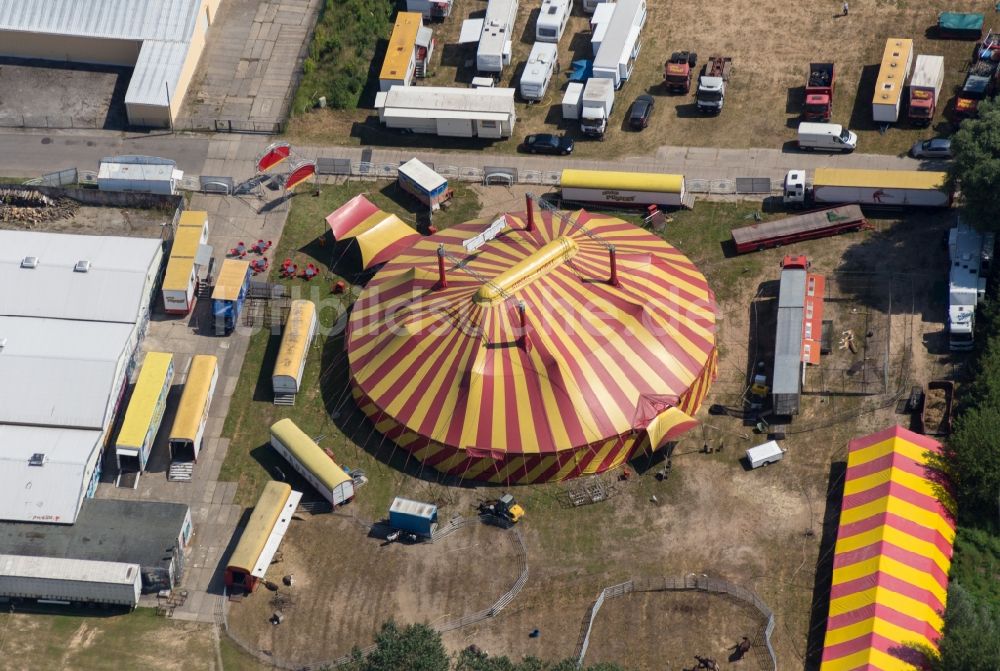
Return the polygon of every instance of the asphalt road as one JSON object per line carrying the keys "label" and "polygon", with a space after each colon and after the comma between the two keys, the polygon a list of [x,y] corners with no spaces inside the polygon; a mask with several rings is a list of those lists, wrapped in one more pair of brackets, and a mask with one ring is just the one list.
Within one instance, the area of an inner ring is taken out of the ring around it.
{"label": "asphalt road", "polygon": [[[253,174],[253,158],[275,138],[264,136],[218,134],[207,135],[159,133],[131,134],[112,131],[0,131],[0,175],[32,177],[68,167],[96,170],[101,157],[125,154],[140,154],[172,158],[187,175],[226,175],[243,180]],[[914,160],[907,157],[863,154],[831,155],[772,149],[751,149],[741,150],[685,147],[661,147],[651,156],[602,161],[557,157],[495,155],[478,152],[429,152],[392,148],[371,150],[367,159],[376,164],[397,164],[414,156],[437,164],[464,167],[502,166],[530,170],[557,171],[564,167],[671,172],[702,179],[731,179],[737,177],[769,177],[780,180],[787,170],[795,168],[837,167],[879,169],[944,169],[940,162]],[[361,162],[364,150],[359,147],[339,147],[295,146],[293,150],[305,157],[341,157]]]}

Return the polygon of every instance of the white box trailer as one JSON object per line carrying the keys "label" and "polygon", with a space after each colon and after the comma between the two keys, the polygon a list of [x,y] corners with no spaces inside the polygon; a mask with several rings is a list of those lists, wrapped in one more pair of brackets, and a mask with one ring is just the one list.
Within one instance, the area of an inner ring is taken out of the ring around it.
{"label": "white box trailer", "polygon": [[612,79],[617,90],[630,76],[642,46],[640,35],[647,17],[647,7],[646,0],[618,0],[593,64],[593,77]]}
{"label": "white box trailer", "polygon": [[589,136],[603,138],[606,131],[615,100],[615,91],[613,83],[610,79],[600,78],[591,78],[585,84],[581,99],[582,103],[580,115],[581,132]]}
{"label": "white box trailer", "polygon": [[453,137],[474,137],[495,139],[511,137],[516,122],[515,89],[509,88],[404,87],[393,86],[389,91],[376,93],[375,108],[379,114],[380,121],[388,127],[410,132]]}
{"label": "white box trailer", "polygon": [[543,0],[538,18],[536,22],[536,41],[558,43],[563,35],[572,11],[572,0]]}
{"label": "white box trailer", "polygon": [[746,459],[751,469],[755,469],[759,467],[768,465],[782,460],[784,456],[785,452],[778,444],[777,442],[772,440],[760,445],[750,448],[746,450]]}
{"label": "white box trailer", "polygon": [[0,597],[69,604],[102,604],[136,608],[143,584],[139,564],[71,559],[60,557],[40,557],[2,554],[0,558]]}
{"label": "white box trailer", "polygon": [[523,99],[530,101],[539,101],[544,97],[555,69],[555,65],[558,57],[558,48],[555,43],[545,42],[535,42],[531,50],[520,80],[520,92]]}
{"label": "white box trailer", "polygon": [[580,82],[572,82],[567,85],[567,88],[562,100],[562,117],[566,120],[575,120],[579,119],[581,110],[582,93],[584,88],[584,84]]}
{"label": "white box trailer", "polygon": [[148,156],[129,155],[105,158],[100,161],[97,180],[99,191],[139,192],[172,195],[177,192],[177,183],[183,179],[183,171],[177,169],[174,160]]}
{"label": "white box trailer", "polygon": [[515,21],[518,9],[518,0],[489,0],[477,51],[476,65],[478,72],[498,76],[502,73],[503,68],[510,63],[512,52],[512,45]]}
{"label": "white box trailer", "polygon": [[597,6],[590,20],[592,54],[596,57],[607,30],[608,26],[615,9],[615,3],[611,2],[604,2]]}
{"label": "white box trailer", "polygon": [[877,123],[894,123],[898,120],[904,87],[910,74],[913,58],[913,39],[891,38],[886,42],[874,92],[872,110],[873,120]]}

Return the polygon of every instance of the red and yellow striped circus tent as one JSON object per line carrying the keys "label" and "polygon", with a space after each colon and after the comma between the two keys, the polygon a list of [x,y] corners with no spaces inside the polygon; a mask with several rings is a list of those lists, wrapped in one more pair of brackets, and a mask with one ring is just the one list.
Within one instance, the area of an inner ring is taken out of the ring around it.
{"label": "red and yellow striped circus tent", "polygon": [[689,429],[715,375],[717,356],[715,341],[716,305],[704,276],[684,255],[657,237],[623,220],[581,211],[570,213],[541,212],[533,215],[505,214],[492,223],[470,222],[422,239],[383,267],[355,303],[349,324],[347,347],[356,400],[379,431],[427,465],[462,478],[507,483],[554,481],[606,471],[641,451],[658,449]]}
{"label": "red and yellow striped circus tent", "polygon": [[925,659],[911,644],[920,644],[936,648],[941,631],[956,522],[939,500],[944,486],[938,473],[928,466],[928,453],[941,453],[939,442],[896,426],[870,436],[853,440],[850,444],[841,515],[835,551],[830,604],[821,671],[902,671],[921,667]]}

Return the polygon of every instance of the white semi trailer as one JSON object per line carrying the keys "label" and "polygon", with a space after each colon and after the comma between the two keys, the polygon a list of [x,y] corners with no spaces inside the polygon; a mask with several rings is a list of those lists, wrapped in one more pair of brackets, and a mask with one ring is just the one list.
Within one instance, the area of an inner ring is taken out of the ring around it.
{"label": "white semi trailer", "polygon": [[806,170],[792,170],[787,173],[784,182],[784,204],[792,206],[800,206],[855,203],[866,206],[947,208],[952,204],[952,194],[947,185],[947,174],[942,172],[894,170],[868,170],[819,168],[814,171],[812,182],[808,182]]}

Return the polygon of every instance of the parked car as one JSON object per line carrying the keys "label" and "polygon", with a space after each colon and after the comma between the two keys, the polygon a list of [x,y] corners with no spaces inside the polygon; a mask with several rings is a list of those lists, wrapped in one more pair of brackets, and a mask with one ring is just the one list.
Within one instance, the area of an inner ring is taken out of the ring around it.
{"label": "parked car", "polygon": [[655,102],[652,96],[646,94],[638,96],[631,106],[629,114],[629,125],[632,129],[639,130],[647,127],[655,104]]}
{"label": "parked car", "polygon": [[538,153],[562,155],[569,155],[574,150],[574,142],[572,138],[550,134],[534,134],[526,137],[522,146],[523,151],[530,153]]}
{"label": "parked car", "polygon": [[953,157],[951,146],[951,140],[947,138],[934,138],[916,142],[912,147],[910,152],[912,157],[917,158],[940,158],[949,159]]}

